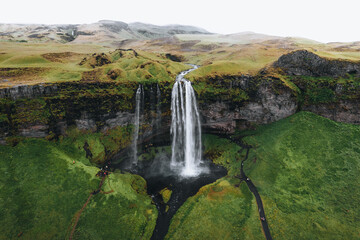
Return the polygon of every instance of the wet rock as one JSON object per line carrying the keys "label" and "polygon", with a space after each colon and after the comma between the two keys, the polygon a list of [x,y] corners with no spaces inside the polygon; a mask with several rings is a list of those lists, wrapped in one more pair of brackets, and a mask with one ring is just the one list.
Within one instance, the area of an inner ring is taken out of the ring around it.
{"label": "wet rock", "polygon": [[38,138],[42,138],[47,136],[48,134],[48,126],[46,125],[34,125],[36,126],[31,126],[25,129],[19,129],[19,135],[25,137]]}
{"label": "wet rock", "polygon": [[105,120],[105,125],[103,130],[105,130],[117,127],[118,126],[124,126],[128,124],[133,122],[134,116],[135,115],[134,113],[124,112],[117,112],[115,117],[113,118],[109,118]]}

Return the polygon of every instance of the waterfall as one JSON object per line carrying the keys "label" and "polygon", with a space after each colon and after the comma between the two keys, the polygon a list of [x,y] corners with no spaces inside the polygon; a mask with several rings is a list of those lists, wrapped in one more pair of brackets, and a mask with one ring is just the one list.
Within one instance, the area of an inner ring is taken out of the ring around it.
{"label": "waterfall", "polygon": [[141,109],[144,96],[144,93],[143,86],[140,84],[136,92],[136,96],[135,98],[136,102],[135,109],[134,130],[133,137],[133,164],[137,165],[138,159],[137,152],[138,144],[137,144],[139,136],[139,129],[140,121],[141,117],[140,112]]}
{"label": "waterfall", "polygon": [[196,97],[190,81],[189,81],[183,77],[191,71],[195,70],[198,66],[194,66],[194,68],[183,72],[178,75],[172,91],[171,107],[172,117],[171,127],[172,143],[172,148],[171,167],[176,170],[180,168],[182,176],[197,176],[201,171],[200,167],[202,154],[201,129],[200,117],[197,106]]}

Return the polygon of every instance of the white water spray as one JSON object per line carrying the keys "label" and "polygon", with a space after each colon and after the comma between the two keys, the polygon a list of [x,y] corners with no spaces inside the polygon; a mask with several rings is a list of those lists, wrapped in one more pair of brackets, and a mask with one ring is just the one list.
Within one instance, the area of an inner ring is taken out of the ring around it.
{"label": "white water spray", "polygon": [[143,86],[141,85],[140,84],[136,92],[136,96],[135,117],[134,124],[133,143],[133,164],[137,165],[138,160],[137,151],[137,143],[139,135],[140,116],[141,101],[142,101],[144,93]]}
{"label": "white water spray", "polygon": [[172,169],[176,170],[180,169],[182,176],[187,177],[196,176],[201,173],[202,169],[200,167],[202,155],[201,128],[200,117],[197,106],[196,97],[190,81],[184,78],[185,75],[198,68],[194,65],[193,68],[183,72],[178,75],[172,91],[172,99],[171,103],[172,119],[171,127],[172,143],[172,150],[171,165]]}

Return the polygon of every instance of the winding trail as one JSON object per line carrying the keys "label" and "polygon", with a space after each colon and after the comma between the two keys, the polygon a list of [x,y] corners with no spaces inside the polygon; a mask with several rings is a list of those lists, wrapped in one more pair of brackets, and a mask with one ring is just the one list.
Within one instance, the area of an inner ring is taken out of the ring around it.
{"label": "winding trail", "polygon": [[256,187],[253,183],[249,177],[247,177],[243,169],[244,163],[248,158],[249,152],[252,147],[248,145],[245,145],[244,143],[237,140],[231,139],[233,138],[227,138],[229,139],[233,142],[242,147],[242,149],[238,152],[242,152],[245,148],[246,150],[246,155],[244,159],[242,160],[241,165],[240,180],[245,181],[249,189],[253,194],[256,200],[258,208],[259,216],[261,223],[263,232],[267,240],[272,240],[271,234],[269,228],[265,215],[265,212],[261,198],[261,197]]}
{"label": "winding trail", "polygon": [[[104,176],[103,176],[99,185],[98,189],[90,193],[90,194],[87,200],[83,206],[74,216],[71,223],[70,223],[69,227],[70,229],[71,225],[73,226],[69,237],[69,240],[71,240],[73,239],[73,235],[76,229],[76,227],[82,213],[90,201],[90,200],[92,197],[94,195],[100,192],[102,192],[101,189],[102,186],[104,182],[107,175],[106,175]],[[104,194],[107,194],[113,192],[113,190],[109,192],[104,192]]]}

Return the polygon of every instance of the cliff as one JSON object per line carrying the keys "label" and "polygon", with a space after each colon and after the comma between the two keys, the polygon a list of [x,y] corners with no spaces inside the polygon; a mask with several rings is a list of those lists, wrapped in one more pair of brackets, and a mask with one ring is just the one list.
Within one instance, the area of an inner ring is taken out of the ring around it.
{"label": "cliff", "polygon": [[[220,133],[231,133],[238,129],[246,129],[253,128],[257,125],[270,123],[292,115],[299,110],[310,111],[336,121],[360,124],[360,91],[359,64],[350,61],[325,59],[306,51],[297,51],[283,56],[269,68],[260,71],[257,75],[217,76],[194,81],[193,86],[196,92],[203,125],[205,132]],[[112,83],[108,82],[76,82],[47,85],[19,86],[0,90],[0,143],[15,141],[17,137],[45,137],[52,139],[67,134],[68,130],[75,128],[84,133],[99,133],[111,142],[103,140],[103,156],[110,157],[131,144],[135,105],[135,94],[139,84],[135,82]],[[140,142],[146,142],[153,141],[154,136],[166,136],[161,139],[168,139],[171,120],[171,111],[170,107],[172,83],[165,81],[157,82],[143,82],[144,94],[144,101],[142,105],[142,120],[140,136]],[[156,124],[157,108],[161,111],[161,122]],[[159,88],[161,93],[159,97],[155,90]],[[121,146],[116,145],[121,141]]]}

